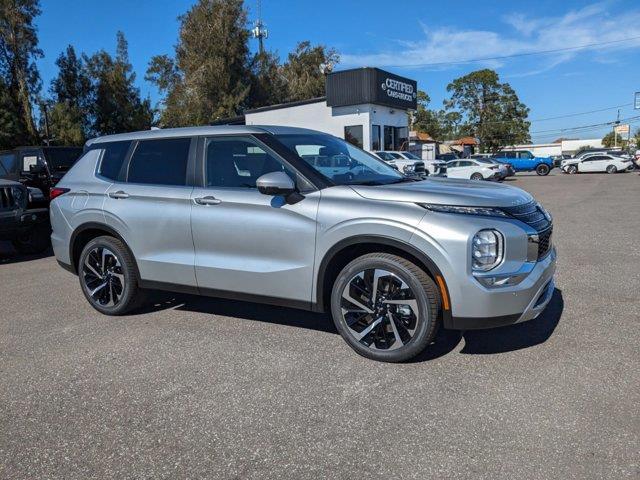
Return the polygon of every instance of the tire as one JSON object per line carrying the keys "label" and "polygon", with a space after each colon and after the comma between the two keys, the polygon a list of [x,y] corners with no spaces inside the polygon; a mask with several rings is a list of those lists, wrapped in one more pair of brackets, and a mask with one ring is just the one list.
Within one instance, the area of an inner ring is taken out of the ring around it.
{"label": "tire", "polygon": [[610,165],[606,167],[606,172],[609,174],[613,174],[617,173],[617,167],[614,165]]}
{"label": "tire", "polygon": [[576,174],[578,173],[578,169],[576,165],[571,165],[567,167],[567,173],[572,174]]}
{"label": "tire", "polygon": [[550,167],[548,165],[544,164],[539,164],[536,168],[536,173],[540,176],[544,176],[548,175],[550,171]]}
{"label": "tire", "polygon": [[36,225],[32,228],[12,241],[13,247],[21,254],[28,255],[41,253],[47,250],[50,246],[50,239],[51,231],[48,222],[44,222]]}
{"label": "tire", "polygon": [[[331,310],[333,319],[337,329],[351,348],[364,357],[383,362],[400,362],[409,360],[422,352],[434,339],[437,329],[441,301],[439,292],[433,280],[420,268],[413,263],[399,256],[383,253],[371,253],[357,258],[344,267],[336,279],[332,289],[331,300]],[[378,285],[374,301],[373,285]],[[394,303],[398,300],[407,300],[406,304]],[[403,295],[400,299],[387,297]],[[396,289],[395,295],[388,291],[392,289]]]}
{"label": "tire", "polygon": [[78,264],[78,275],[82,291],[93,308],[106,315],[123,315],[133,310],[139,306],[143,299],[142,291],[138,288],[138,277],[135,262],[127,247],[119,240],[110,236],[100,236],[88,242],[82,251]]}
{"label": "tire", "polygon": [[475,172],[477,173],[473,173],[470,178],[472,180],[484,180],[484,178],[481,173]]}

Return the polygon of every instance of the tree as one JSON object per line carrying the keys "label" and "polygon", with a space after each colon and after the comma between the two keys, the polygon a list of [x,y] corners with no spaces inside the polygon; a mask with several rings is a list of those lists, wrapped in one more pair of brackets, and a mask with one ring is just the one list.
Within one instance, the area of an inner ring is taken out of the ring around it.
{"label": "tree", "polygon": [[323,65],[333,65],[339,62],[339,56],[334,49],[319,45],[312,47],[310,41],[303,41],[298,43],[296,49],[288,55],[288,59],[282,68],[282,72],[287,82],[288,100],[292,101],[309,99],[325,95],[325,77],[320,68]]}
{"label": "tree", "polygon": [[516,93],[508,83],[500,83],[498,74],[494,71],[489,69],[482,69],[456,79],[447,86],[447,91],[451,93],[451,98],[445,102],[445,106],[458,112],[462,119],[461,129],[468,134],[478,138],[481,148],[486,151],[495,151],[502,146],[530,142],[529,130],[530,122],[527,121],[529,110],[519,99]]}
{"label": "tree", "polygon": [[156,56],[151,59],[145,78],[156,85],[164,96],[162,103],[161,124],[168,126],[199,125],[210,123],[218,119],[239,114],[247,104],[252,82],[251,62],[248,45],[247,13],[241,0],[199,0],[188,12],[180,17],[180,32],[174,59],[166,55]]}
{"label": "tree", "polygon": [[430,97],[424,92],[419,90],[417,93],[417,109],[411,119],[411,129],[421,132],[427,133],[435,140],[442,141],[452,139],[460,135],[459,125],[461,120],[461,116],[458,112],[441,110],[438,111],[429,109]]}
{"label": "tree", "polygon": [[38,47],[37,29],[33,23],[35,17],[40,15],[39,0],[0,0],[0,76],[3,82],[3,87],[6,105],[10,108],[9,113],[18,117],[11,121],[11,126],[0,125],[1,134],[5,135],[11,130],[15,136],[11,144],[38,142],[38,135],[33,116],[32,104],[40,88],[40,79],[35,61],[42,56],[42,52]]}
{"label": "tree", "polygon": [[26,144],[30,143],[26,135],[23,119],[18,114],[19,110],[16,105],[15,98],[11,94],[8,87],[2,78],[0,78],[0,149],[9,149],[14,147],[19,144]]}
{"label": "tree", "polygon": [[77,56],[73,47],[69,45],[65,52],[61,53],[56,62],[59,69],[57,77],[52,81],[50,91],[52,98],[45,106],[48,110],[49,130],[50,140],[54,143],[66,145],[82,145],[92,133],[92,119],[90,113],[93,100],[93,94],[91,80],[83,60]]}
{"label": "tree", "polygon": [[603,136],[602,142],[603,146],[609,148],[616,146],[625,149],[628,143],[627,139],[623,139],[621,135],[617,134],[616,133],[614,138],[614,132],[612,131]]}
{"label": "tree", "polygon": [[252,70],[251,87],[247,105],[253,108],[282,103],[288,100],[288,89],[287,80],[284,76],[276,53],[264,51],[266,52],[256,54],[252,63]]}
{"label": "tree", "polygon": [[153,121],[153,112],[149,99],[142,100],[139,89],[135,86],[135,74],[129,61],[128,54],[128,45],[123,33],[117,32],[117,46],[115,58],[105,51],[101,50],[90,57],[84,59],[87,65],[87,71],[92,83],[93,97],[93,104],[90,112],[92,119],[91,129],[98,135],[102,135],[149,129]]}

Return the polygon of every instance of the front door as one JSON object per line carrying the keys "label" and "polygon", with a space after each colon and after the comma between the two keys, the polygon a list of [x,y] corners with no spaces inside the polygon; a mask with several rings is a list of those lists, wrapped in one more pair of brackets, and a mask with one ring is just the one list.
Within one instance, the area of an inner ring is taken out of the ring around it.
{"label": "front door", "polygon": [[303,198],[289,205],[284,198],[261,194],[256,188],[256,179],[267,172],[284,171],[296,180],[297,174],[284,164],[278,156],[250,136],[219,137],[204,139],[204,186],[195,188],[192,195],[191,221],[195,251],[195,267],[198,286],[203,291],[231,292],[252,296],[270,297],[305,302],[311,302],[317,214],[320,191],[305,193]]}

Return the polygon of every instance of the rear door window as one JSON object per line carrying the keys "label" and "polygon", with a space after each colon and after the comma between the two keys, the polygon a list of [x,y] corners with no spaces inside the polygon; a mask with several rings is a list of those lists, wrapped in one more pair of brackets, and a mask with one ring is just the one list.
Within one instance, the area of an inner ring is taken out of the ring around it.
{"label": "rear door window", "polygon": [[104,150],[98,171],[99,175],[111,180],[117,180],[131,143],[130,141],[126,141],[122,142],[115,142],[104,144],[100,144],[100,148]]}
{"label": "rear door window", "polygon": [[131,183],[164,185],[174,185],[179,186],[186,185],[187,168],[191,138],[171,138],[156,140],[145,140],[139,142],[131,158],[128,168],[127,182]]}

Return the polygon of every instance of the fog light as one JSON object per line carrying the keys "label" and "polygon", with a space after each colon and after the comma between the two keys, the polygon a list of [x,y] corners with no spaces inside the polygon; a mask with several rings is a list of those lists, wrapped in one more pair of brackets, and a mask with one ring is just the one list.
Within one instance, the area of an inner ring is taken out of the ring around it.
{"label": "fog light", "polygon": [[486,271],[490,270],[496,266],[502,261],[503,255],[503,240],[502,235],[496,230],[489,229],[480,231],[473,237],[472,244],[472,266],[474,270],[482,271]]}

